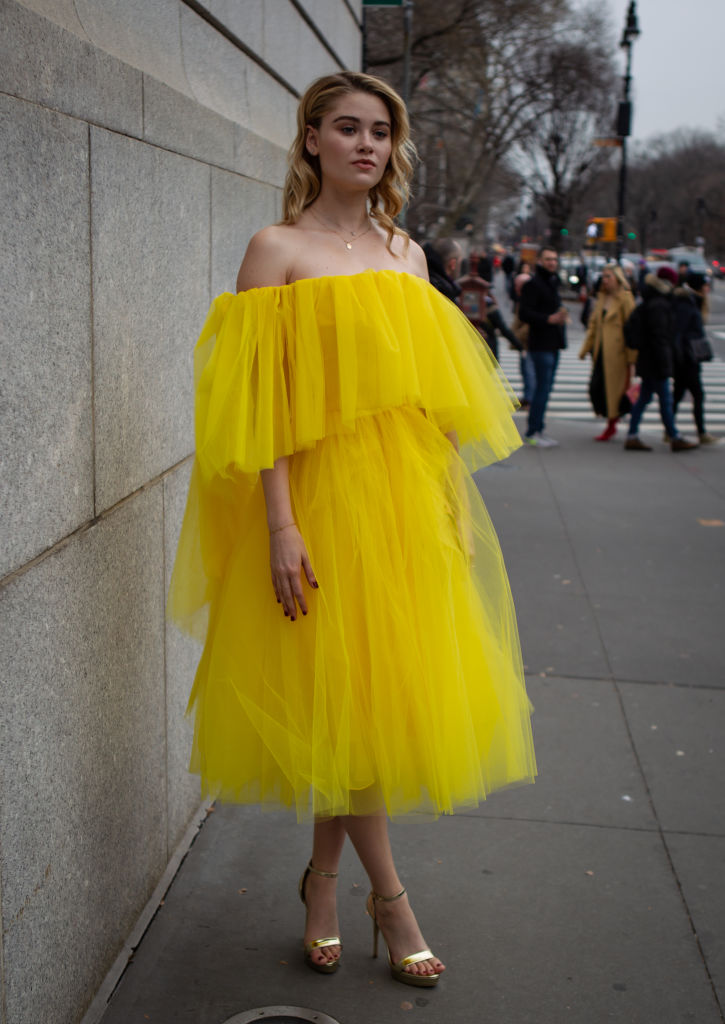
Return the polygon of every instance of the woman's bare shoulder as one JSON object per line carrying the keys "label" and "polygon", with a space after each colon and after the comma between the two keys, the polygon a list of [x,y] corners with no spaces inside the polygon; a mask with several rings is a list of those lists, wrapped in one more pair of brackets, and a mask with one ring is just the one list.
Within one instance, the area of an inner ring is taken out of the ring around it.
{"label": "woman's bare shoulder", "polygon": [[410,238],[407,257],[411,267],[411,272],[427,281],[429,280],[427,262],[424,251],[418,243]]}
{"label": "woman's bare shoulder", "polygon": [[237,292],[260,287],[282,285],[287,283],[289,267],[294,256],[294,228],[288,225],[274,224],[260,230],[250,240],[237,277]]}

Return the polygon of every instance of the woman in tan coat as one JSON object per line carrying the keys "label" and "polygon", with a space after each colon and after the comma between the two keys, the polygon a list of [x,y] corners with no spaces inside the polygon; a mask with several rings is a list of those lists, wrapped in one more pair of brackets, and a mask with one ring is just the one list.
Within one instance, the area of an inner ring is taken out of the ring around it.
{"label": "woman in tan coat", "polygon": [[618,419],[623,414],[622,400],[629,386],[637,356],[637,351],[626,347],[623,331],[624,323],[634,308],[635,302],[624,273],[617,264],[611,263],[604,267],[597,301],[589,321],[586,335],[579,356],[583,360],[588,353],[592,355],[593,366],[589,389],[590,396],[595,414],[607,417],[607,428],[594,440],[607,441],[615,435]]}

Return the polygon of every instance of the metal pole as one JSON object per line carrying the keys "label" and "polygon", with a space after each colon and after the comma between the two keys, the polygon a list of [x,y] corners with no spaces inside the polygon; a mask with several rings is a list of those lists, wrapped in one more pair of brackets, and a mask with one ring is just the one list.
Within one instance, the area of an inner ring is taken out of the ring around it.
{"label": "metal pole", "polygon": [[[616,262],[620,263],[624,245],[624,224],[626,204],[627,160],[627,136],[621,136],[621,161],[618,198],[618,218],[616,252]],[[623,99],[625,104],[629,104],[630,96],[632,44],[628,42],[626,46],[627,54],[626,73],[624,79],[624,94]]]}
{"label": "metal pole", "polygon": [[410,94],[410,79],[412,35],[413,0],[403,0],[404,51],[403,90],[403,99],[407,108],[409,104]]}
{"label": "metal pole", "polygon": [[[403,0],[404,57],[403,78],[403,102],[409,111],[410,89],[411,52],[412,44],[412,25],[414,0]],[[407,202],[401,211],[398,219],[401,227],[407,228]]]}

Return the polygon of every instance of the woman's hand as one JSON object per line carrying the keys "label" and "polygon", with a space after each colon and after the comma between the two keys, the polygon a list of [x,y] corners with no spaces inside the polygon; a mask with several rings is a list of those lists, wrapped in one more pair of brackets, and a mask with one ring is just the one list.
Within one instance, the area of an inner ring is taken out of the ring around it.
{"label": "woman's hand", "polygon": [[302,586],[301,570],[303,570],[310,586],[316,590],[318,586],[303,539],[295,523],[291,523],[270,531],[270,562],[273,586],[278,603],[283,604],[284,614],[294,622],[296,618],[298,605],[304,616],[308,610]]}

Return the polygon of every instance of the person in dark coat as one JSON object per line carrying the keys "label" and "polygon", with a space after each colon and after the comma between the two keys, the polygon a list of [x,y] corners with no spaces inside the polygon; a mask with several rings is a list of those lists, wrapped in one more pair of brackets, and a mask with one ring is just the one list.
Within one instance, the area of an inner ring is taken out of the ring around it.
{"label": "person in dark coat", "polygon": [[520,320],[529,325],[528,351],[534,370],[536,383],[529,411],[528,426],[524,440],[529,446],[552,447],[559,443],[544,433],[546,407],[553,385],[561,349],[567,347],[565,324],[569,317],[559,297],[558,255],[554,249],[545,247],[541,250],[533,277],[522,288],[519,309]]}
{"label": "person in dark coat", "polygon": [[450,238],[440,238],[424,244],[422,248],[426,258],[430,282],[436,289],[452,301],[456,300],[461,290],[455,280],[458,275],[461,261],[461,249],[457,242]]}
{"label": "person in dark coat", "polygon": [[[678,406],[687,390],[691,393],[693,401],[693,413],[700,444],[709,444],[716,443],[717,439],[706,430],[704,412],[704,391],[701,378],[701,365],[694,357],[690,343],[692,339],[699,338],[706,334],[698,302],[698,295],[689,282],[696,276],[690,275],[687,283],[676,288],[673,293],[676,344],[675,349],[673,409],[673,416],[676,422]],[[695,289],[700,281],[694,280]]]}
{"label": "person in dark coat", "polygon": [[673,375],[676,338],[675,331],[675,319],[672,292],[678,281],[676,272],[668,267],[661,267],[656,275],[650,274],[645,277],[643,291],[642,327],[636,371],[641,378],[640,394],[631,412],[628,435],[624,446],[626,450],[651,451],[651,447],[643,442],[637,434],[642,416],[652,397],[656,393],[659,401],[660,415],[673,452],[694,449],[697,445],[685,439],[677,430],[673,415],[672,397],[669,378]]}

